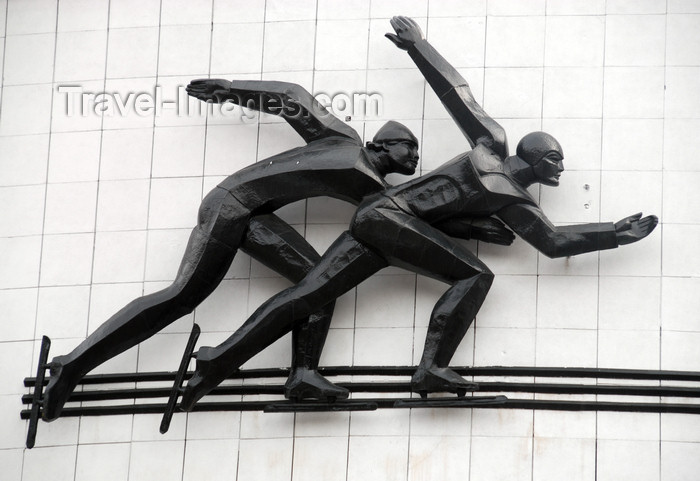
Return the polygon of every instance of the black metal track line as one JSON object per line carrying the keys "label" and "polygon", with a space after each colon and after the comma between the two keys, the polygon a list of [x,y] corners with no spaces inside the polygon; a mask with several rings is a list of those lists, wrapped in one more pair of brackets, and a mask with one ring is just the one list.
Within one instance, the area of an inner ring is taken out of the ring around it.
{"label": "black metal track line", "polygon": [[[416,399],[407,400],[386,398],[377,399],[360,399],[356,401],[361,404],[376,404],[377,408],[383,409],[390,408],[415,408],[441,406],[455,408],[488,408],[569,411],[598,411],[700,414],[700,405],[692,404],[609,402],[508,399],[503,402],[477,404],[457,403],[453,401],[457,398],[429,398],[425,404]],[[165,403],[113,406],[101,406],[66,408],[62,412],[61,417],[141,414],[161,414],[166,407]],[[194,412],[231,411],[262,411],[269,407],[290,405],[290,401],[244,401],[236,402],[200,403],[195,406]],[[27,409],[20,412],[21,419],[29,419],[31,411]],[[318,404],[322,408],[328,406]],[[440,399],[446,400],[441,403]]]}
{"label": "black metal track line", "polygon": [[[619,379],[670,381],[693,381],[700,382],[700,372],[683,371],[591,368],[533,367],[452,367],[459,375],[468,376],[557,377],[580,378]],[[367,375],[376,376],[411,376],[416,368],[411,366],[348,366],[344,367],[320,367],[319,372],[326,376],[340,376],[344,375],[361,376]],[[159,381],[174,382],[176,372],[145,372],[143,373],[130,373],[87,375],[81,380],[80,385],[137,382],[155,382]],[[260,369],[240,370],[227,379],[241,379],[287,377],[289,373],[289,368],[268,368]],[[33,387],[37,378],[28,377],[23,381],[26,387]],[[186,377],[190,377],[192,373],[188,372]]]}
{"label": "black metal track line", "polygon": [[[700,398],[700,388],[684,387],[658,386],[604,385],[494,382],[479,383],[479,392],[516,392],[561,394],[604,395],[620,395],[635,396]],[[82,402],[127,399],[166,398],[170,392],[170,388],[137,388],[133,389],[122,389],[75,392],[70,397],[69,402]],[[264,394],[281,395],[285,392],[282,384],[264,384],[254,385],[219,386],[208,395],[253,395]],[[337,383],[352,392],[394,393],[410,392],[410,383],[369,382]],[[33,394],[24,394],[22,398],[22,404],[31,404],[33,400]]]}

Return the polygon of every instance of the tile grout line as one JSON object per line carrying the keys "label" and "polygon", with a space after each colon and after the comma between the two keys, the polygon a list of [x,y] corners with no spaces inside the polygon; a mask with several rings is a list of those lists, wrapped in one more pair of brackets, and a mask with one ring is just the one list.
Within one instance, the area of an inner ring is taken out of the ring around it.
{"label": "tile grout line", "polygon": [[[146,235],[144,252],[143,256],[144,262],[141,285],[141,296],[145,295],[146,279],[146,273],[148,257],[148,244],[150,228],[150,208],[152,195],[153,165],[155,138],[155,109],[154,109],[152,126],[151,141],[150,166],[148,181],[148,197],[146,209],[146,222],[145,231]],[[163,0],[159,1],[158,27],[158,40],[156,50],[156,68],[155,83],[157,87],[159,76],[160,53],[161,41],[161,21],[163,6]],[[136,370],[138,373],[138,368],[140,357],[140,343],[136,347]],[[130,438],[133,444],[135,425],[135,419],[132,415],[132,426]],[[132,456],[133,452],[130,445],[129,462],[129,470],[127,475],[127,479],[131,477],[130,472]]]}
{"label": "tile grout line", "polygon": [[[267,0],[264,0],[262,26],[262,33],[261,38],[262,44],[260,52],[260,64],[259,79],[262,80],[264,65],[265,41],[265,35],[267,23]],[[243,418],[243,412],[238,412],[238,448],[236,454],[237,459],[236,468],[236,479],[238,479],[240,474],[241,460],[241,441]],[[248,291],[246,299],[247,306],[246,317],[249,317],[250,305],[250,301],[252,290],[252,282],[253,278],[252,273],[253,260],[250,258],[248,264]],[[258,162],[260,139],[260,128],[261,130],[260,114],[258,114],[257,119],[256,140],[254,162]],[[241,400],[246,396],[242,395]],[[242,381],[245,385],[245,380]]]}
{"label": "tile grout line", "polygon": [[[372,0],[369,0],[367,6],[367,50],[365,54],[365,63],[364,90],[366,91],[368,86],[370,49],[371,28],[372,22],[371,13]],[[352,290],[353,294],[353,320],[351,342],[350,349],[351,361],[351,365],[355,365],[356,332],[357,324],[358,289],[356,285]],[[346,446],[345,473],[344,480],[349,481],[350,471],[350,456],[351,440],[352,412],[348,412],[347,428],[348,430]],[[364,140],[367,133],[367,121],[366,114],[362,124],[362,139]],[[351,392],[350,399],[354,397]]]}
{"label": "tile grout line", "polygon": [[[96,181],[95,200],[95,209],[92,234],[92,254],[88,292],[87,315],[85,329],[85,337],[89,336],[90,316],[90,308],[92,304],[93,287],[94,281],[95,258],[96,248],[97,226],[100,189],[100,175],[104,129],[104,111],[102,111],[100,117],[100,137],[98,155],[98,164]],[[107,13],[105,47],[105,54],[104,77],[102,81],[102,86],[103,92],[106,91],[107,70],[109,54],[109,24],[111,4],[111,0],[107,1]],[[78,418],[77,449],[80,447],[80,429],[82,422],[82,418]],[[77,478],[77,458],[76,461],[76,470],[74,474]]]}
{"label": "tile grout line", "polygon": [[[4,75],[6,55],[8,17],[9,15],[9,1],[6,1],[5,8],[4,34],[2,39],[3,43],[2,47],[3,51],[2,61],[2,65],[0,65],[0,87],[0,118],[1,120],[4,92]],[[34,330],[31,341],[32,341],[32,360],[36,351],[35,342],[36,334],[36,328],[38,313],[38,285],[36,291],[36,301],[34,321]],[[24,472],[26,449],[23,449],[20,466],[20,477],[24,477]],[[44,213],[45,211],[45,193],[44,195]],[[47,168],[48,166],[48,151],[47,153]],[[55,43],[54,45],[54,57],[55,55]],[[42,224],[42,234],[43,232],[43,222]],[[25,425],[29,423],[26,421]],[[41,248],[39,252],[41,253]]]}
{"label": "tile grout line", "polygon": [[[605,104],[605,86],[607,39],[608,21],[607,4],[606,0],[605,14],[603,16],[603,39],[601,92],[600,131],[600,163],[598,179],[599,188],[598,197],[598,216],[599,222],[602,209],[602,186],[604,146]],[[597,259],[597,291],[596,326],[596,367],[600,366],[600,290],[601,268],[601,254],[599,250],[596,255]],[[595,423],[594,468],[594,479],[598,480],[599,456],[599,419],[598,412],[594,412]],[[596,402],[599,398],[598,395],[595,396]],[[599,384],[598,379],[595,384]]]}
{"label": "tile grout line", "polygon": [[[39,292],[41,285],[41,268],[43,260],[44,238],[46,219],[47,196],[51,138],[53,119],[53,106],[56,56],[58,28],[58,12],[59,6],[57,0],[55,9],[56,15],[54,38],[53,68],[52,73],[50,103],[51,109],[49,113],[50,117],[49,123],[48,140],[46,150],[46,161],[43,208],[41,236],[39,248],[39,267],[37,275],[37,297],[34,316],[34,330],[32,342],[32,361],[37,351],[36,343],[39,302]],[[8,0],[6,10],[6,35],[9,15],[9,0]],[[6,55],[6,51],[3,55],[3,73],[2,80],[4,88],[4,72]],[[22,471],[22,476],[24,476],[24,457],[26,457],[27,451],[25,447],[24,451]],[[77,446],[74,462],[74,475],[77,462]]]}
{"label": "tile grout line", "polygon": [[[540,117],[539,130],[543,131],[545,113],[544,110],[544,104],[546,89],[545,75],[547,67],[546,63],[547,43],[547,30],[549,17],[547,14],[547,0],[545,0],[543,16],[544,20],[543,43],[542,56],[541,60],[542,64],[542,76],[541,85],[542,91],[540,105]],[[539,336],[539,292],[541,272],[540,271],[540,257],[541,255],[538,251],[535,255],[535,318],[534,355],[534,365],[537,366],[538,361],[537,352],[537,348]],[[530,478],[534,480],[535,472],[535,459],[536,455],[535,448],[535,443],[536,439],[535,432],[536,415],[534,409],[531,416],[532,423],[532,434],[530,437],[531,456],[530,461]],[[538,188],[538,200],[541,204],[542,196],[542,189],[540,185]],[[533,382],[537,383],[537,377],[533,376]],[[536,399],[536,394],[532,394],[531,399]]]}
{"label": "tile grout line", "polygon": [[[661,200],[659,216],[663,216],[664,202],[664,183],[665,173],[664,169],[665,151],[666,111],[666,89],[668,66],[668,28],[669,0],[666,0],[666,8],[664,20],[664,76],[663,83],[664,87],[663,104],[663,115],[661,123]],[[660,258],[659,285],[659,308],[658,312],[659,326],[659,343],[658,368],[662,370],[663,364],[663,318],[662,314],[664,281],[663,272],[663,226],[660,222],[658,226],[660,239],[659,254]],[[659,438],[658,449],[658,457],[659,463],[658,472],[659,480],[663,480],[662,432],[663,428],[662,419],[662,414],[658,413],[658,434]],[[660,381],[658,385],[663,385]]]}
{"label": "tile grout line", "polygon": [[[208,102],[204,105],[206,109],[204,123],[204,136],[202,156],[202,161],[200,198],[203,200],[205,194],[204,190],[206,175],[206,161],[208,124],[210,111]],[[187,455],[188,440],[187,436],[188,432],[189,420],[190,412],[185,412],[184,434],[183,445],[183,458],[181,476],[181,481],[184,481]],[[212,52],[213,45],[214,13],[214,6],[215,0],[211,0],[211,15],[209,35],[209,48],[208,71],[208,78],[211,78]],[[193,327],[197,320],[197,313],[196,308],[192,313]],[[189,97],[186,98],[189,105]],[[213,103],[211,111],[213,112]]]}

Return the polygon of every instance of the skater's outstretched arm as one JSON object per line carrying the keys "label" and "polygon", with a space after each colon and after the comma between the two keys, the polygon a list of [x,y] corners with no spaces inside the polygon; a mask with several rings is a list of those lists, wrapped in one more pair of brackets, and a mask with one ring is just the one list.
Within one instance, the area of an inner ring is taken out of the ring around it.
{"label": "skater's outstretched arm", "polygon": [[588,252],[615,248],[622,245],[638,241],[650,234],[658,224],[658,219],[652,215],[642,218],[641,213],[630,216],[616,223],[592,223],[564,226],[554,226],[538,207],[524,204],[515,204],[502,209],[498,212],[499,217],[515,232],[545,255],[552,258],[575,255]]}
{"label": "skater's outstretched arm", "polygon": [[187,88],[188,94],[203,101],[221,103],[229,101],[246,108],[279,116],[285,119],[307,143],[333,136],[339,136],[351,139],[361,145],[361,140],[354,129],[334,116],[307,91],[302,87],[296,84],[278,81],[230,81],[222,79],[200,79],[191,81]]}
{"label": "skater's outstretched arm", "polygon": [[392,19],[391,24],[397,34],[386,33],[386,36],[399,48],[407,51],[443,104],[466,137],[472,147],[479,143],[487,145],[503,159],[508,158],[508,150],[505,131],[496,121],[487,114],[474,98],[467,82],[451,64],[443,57],[426,41],[418,24],[411,18],[398,16]]}

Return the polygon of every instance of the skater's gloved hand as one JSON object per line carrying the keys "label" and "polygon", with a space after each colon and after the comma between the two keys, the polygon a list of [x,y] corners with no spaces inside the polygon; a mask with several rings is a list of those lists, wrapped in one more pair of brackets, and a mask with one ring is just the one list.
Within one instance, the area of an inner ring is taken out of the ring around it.
{"label": "skater's gloved hand", "polygon": [[490,217],[478,218],[473,219],[471,237],[476,240],[502,245],[511,245],[515,237],[514,233],[506,227],[504,223],[498,219]]}
{"label": "skater's gloved hand", "polygon": [[516,236],[498,219],[490,217],[476,218],[466,217],[452,219],[435,224],[434,227],[446,234],[453,237],[467,240],[472,239],[503,245],[511,245]]}
{"label": "skater's gloved hand", "polygon": [[230,81],[223,79],[199,79],[191,81],[186,90],[189,95],[203,101],[222,102],[226,100],[231,85]]}
{"label": "skater's gloved hand", "polygon": [[390,22],[397,35],[389,33],[384,35],[395,44],[399,49],[407,50],[418,41],[424,39],[424,36],[421,29],[415,20],[408,17],[401,16],[397,16],[392,18]]}
{"label": "skater's gloved hand", "polygon": [[615,228],[618,244],[623,245],[629,244],[637,241],[649,235],[654,229],[658,223],[658,219],[656,216],[652,215],[642,218],[642,213],[641,212],[625,218],[615,223]]}

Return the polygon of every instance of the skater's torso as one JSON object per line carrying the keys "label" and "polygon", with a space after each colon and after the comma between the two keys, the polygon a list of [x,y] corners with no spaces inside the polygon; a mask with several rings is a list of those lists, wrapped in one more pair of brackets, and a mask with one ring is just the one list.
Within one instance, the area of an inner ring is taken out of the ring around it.
{"label": "skater's torso", "polygon": [[477,145],[474,149],[456,157],[437,169],[421,177],[388,189],[382,195],[387,197],[402,210],[432,224],[449,218],[469,216],[473,217],[488,216],[496,213],[504,207],[514,204],[527,204],[537,206],[536,202],[526,190],[505,173],[502,159],[490,149],[482,145]]}
{"label": "skater's torso", "polygon": [[219,187],[228,191],[239,201],[249,209],[258,213],[274,210],[286,204],[310,197],[328,196],[345,200],[357,204],[367,195],[381,191],[388,185],[368,160],[361,145],[352,140],[339,137],[334,137],[312,142],[305,146],[290,150],[254,164],[235,173],[220,183]]}

